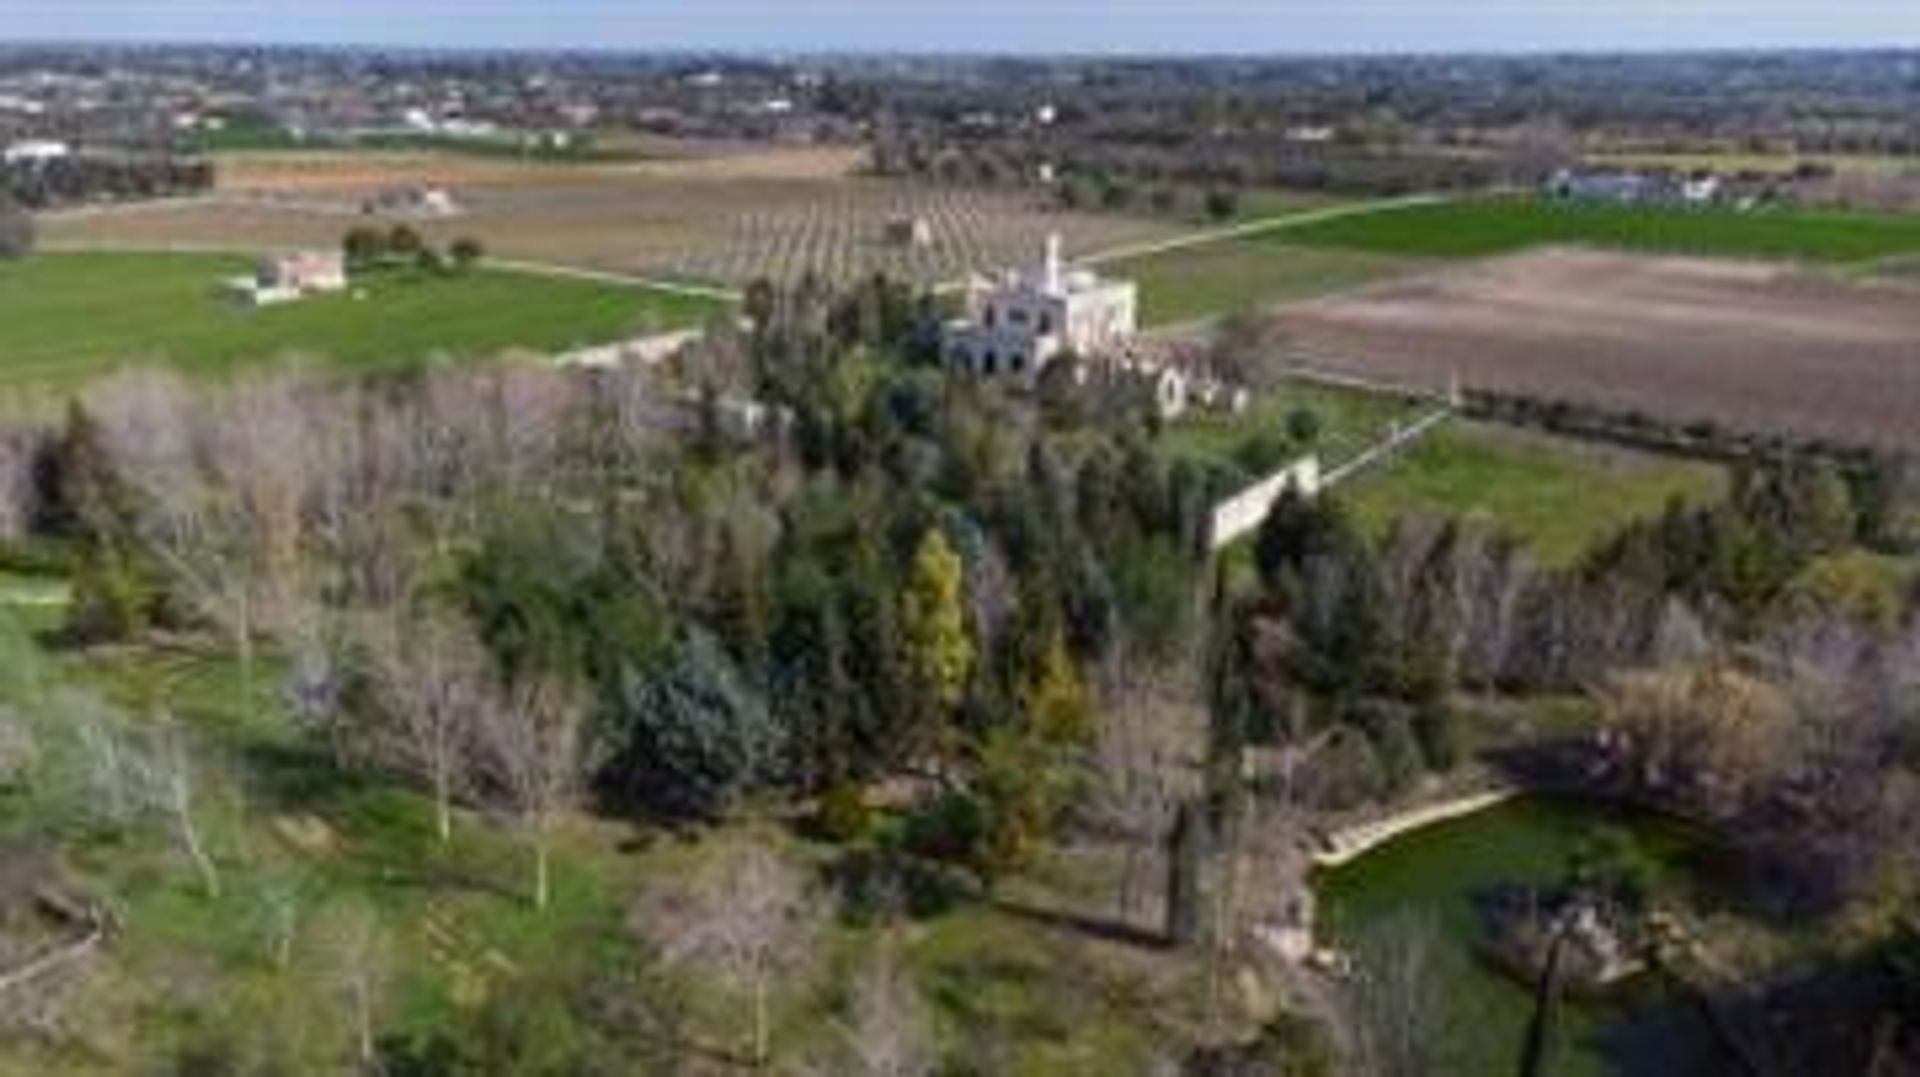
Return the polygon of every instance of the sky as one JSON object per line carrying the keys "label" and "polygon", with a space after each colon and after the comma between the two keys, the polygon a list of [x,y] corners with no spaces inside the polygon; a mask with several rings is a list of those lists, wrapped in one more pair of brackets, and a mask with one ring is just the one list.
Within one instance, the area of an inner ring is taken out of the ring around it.
{"label": "sky", "polygon": [[1920,0],[0,0],[0,41],[53,40],[280,42],[425,46],[773,51],[1066,52],[1117,53],[1196,52],[1271,53],[1695,49],[1699,48],[1920,46]]}

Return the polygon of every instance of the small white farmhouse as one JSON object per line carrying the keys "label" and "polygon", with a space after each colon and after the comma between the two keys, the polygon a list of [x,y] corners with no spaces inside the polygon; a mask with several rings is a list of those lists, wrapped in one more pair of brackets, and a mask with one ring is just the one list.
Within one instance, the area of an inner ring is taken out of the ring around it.
{"label": "small white farmhouse", "polygon": [[315,250],[260,259],[252,275],[233,278],[227,282],[229,293],[252,306],[266,306],[292,301],[308,295],[344,291],[349,284],[342,254],[336,251]]}
{"label": "small white farmhouse", "polygon": [[1048,236],[1043,262],[1036,269],[1005,271],[997,280],[969,282],[965,316],[946,325],[941,348],[949,369],[984,377],[1012,376],[1030,382],[1050,361],[1066,352],[1090,358],[1124,347],[1135,335],[1137,320],[1137,286],[1131,281],[1105,279],[1090,270],[1065,268],[1058,235]]}

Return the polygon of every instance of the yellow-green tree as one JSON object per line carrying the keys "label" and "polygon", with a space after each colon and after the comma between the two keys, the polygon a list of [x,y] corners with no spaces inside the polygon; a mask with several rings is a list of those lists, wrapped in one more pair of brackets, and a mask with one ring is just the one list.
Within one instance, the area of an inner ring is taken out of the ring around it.
{"label": "yellow-green tree", "polygon": [[947,538],[938,528],[928,530],[915,552],[902,610],[908,660],[915,685],[923,700],[942,713],[959,704],[976,657],[966,623],[963,596],[963,565]]}
{"label": "yellow-green tree", "polygon": [[1045,742],[1058,745],[1082,743],[1091,738],[1091,713],[1085,687],[1059,630],[1052,631],[1037,665],[1031,670],[1021,691],[1021,703],[1029,728]]}

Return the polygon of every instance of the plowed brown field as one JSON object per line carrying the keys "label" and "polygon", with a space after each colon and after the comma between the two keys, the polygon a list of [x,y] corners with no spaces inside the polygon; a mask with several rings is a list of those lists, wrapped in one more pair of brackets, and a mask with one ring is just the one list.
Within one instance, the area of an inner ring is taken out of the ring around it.
{"label": "plowed brown field", "polygon": [[1920,450],[1920,290],[1906,284],[1867,284],[1771,265],[1557,250],[1490,261],[1291,306],[1282,311],[1291,341],[1316,363],[1360,375],[1444,387],[1453,375],[1470,387],[1564,399],[1684,421],[1709,419],[1738,427]]}

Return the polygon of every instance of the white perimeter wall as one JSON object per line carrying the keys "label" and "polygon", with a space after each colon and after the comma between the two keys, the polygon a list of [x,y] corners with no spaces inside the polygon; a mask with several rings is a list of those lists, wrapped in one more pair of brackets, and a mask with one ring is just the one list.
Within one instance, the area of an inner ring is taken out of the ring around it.
{"label": "white perimeter wall", "polygon": [[1273,504],[1289,487],[1304,496],[1315,497],[1323,487],[1318,456],[1310,455],[1299,459],[1216,505],[1213,510],[1210,529],[1209,549],[1219,550],[1258,528]]}

